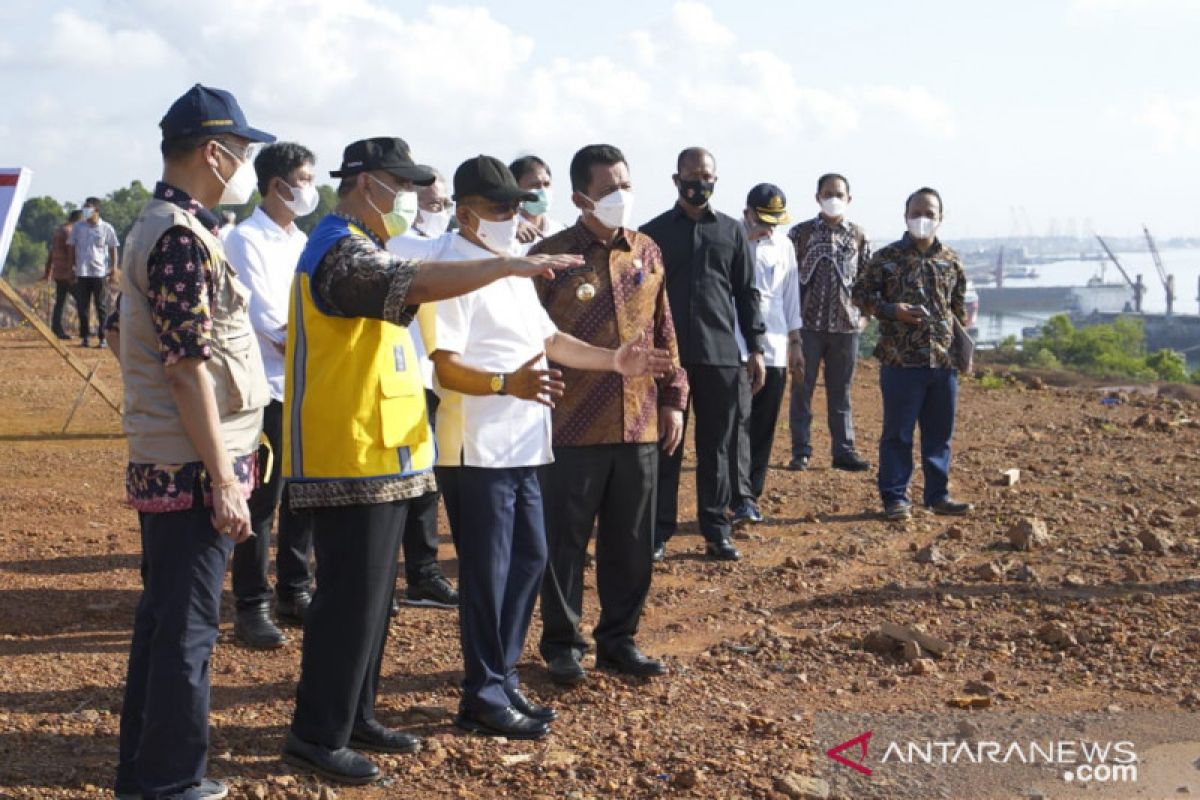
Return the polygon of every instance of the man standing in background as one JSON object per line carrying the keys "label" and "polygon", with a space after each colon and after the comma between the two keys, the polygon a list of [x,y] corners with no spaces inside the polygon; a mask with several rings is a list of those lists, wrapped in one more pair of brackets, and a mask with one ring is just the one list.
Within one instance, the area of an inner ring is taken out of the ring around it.
{"label": "man standing in background", "polygon": [[[235,640],[254,649],[280,648],[287,640],[273,622],[270,613],[271,590],[268,579],[271,533],[284,488],[281,469],[286,331],[292,278],[307,238],[294,221],[313,212],[318,204],[312,151],[296,143],[280,142],[265,146],[254,161],[261,204],[225,238],[226,256],[250,291],[249,312],[270,389],[271,400],[264,412],[263,429],[272,454],[261,459],[260,469],[273,462],[271,474],[260,474],[260,483],[248,500],[254,536],[235,546],[232,562],[232,587],[236,601]],[[277,589],[280,617],[301,622],[310,600],[309,556],[312,544],[308,518],[285,507],[280,509],[277,562]]]}
{"label": "man standing in background", "polygon": [[[754,393],[762,387],[764,376],[762,335],[764,331],[754,280],[754,262],[742,223],[712,208],[709,201],[717,181],[715,158],[704,148],[690,147],[679,153],[674,180],[679,197],[674,207],[642,226],[641,231],[649,235],[661,250],[666,272],[667,290],[678,343],[680,360],[686,370],[695,417],[697,516],[709,558],[734,561],[742,557],[731,541],[731,528],[727,513],[732,500],[729,459],[737,413],[739,372],[748,368]],[[678,448],[673,456],[660,458],[655,539],[655,559],[663,558],[666,541],[674,534],[677,524],[677,498],[683,448]],[[742,366],[734,330],[737,325],[749,351],[748,367]]]}
{"label": "man standing in background", "polygon": [[66,297],[71,294],[76,280],[73,259],[69,245],[70,238],[73,226],[81,220],[83,215],[82,210],[77,209],[70,212],[66,222],[55,230],[50,244],[43,278],[54,282],[55,299],[51,319],[51,330],[60,339],[72,338],[62,329],[62,318]]}
{"label": "man standing in background", "polygon": [[755,259],[756,286],[760,297],[760,308],[766,329],[762,340],[766,374],[762,389],[751,397],[747,377],[743,382],[740,413],[744,417],[736,429],[735,457],[738,478],[732,482],[735,494],[732,523],[735,527],[764,520],[757,502],[764,489],[774,436],[789,368],[797,377],[804,363],[800,342],[800,301],[794,248],[777,226],[789,222],[785,195],[778,186],[764,182],[752,188],[748,194],[743,220]]}
{"label": "man standing in background", "polygon": [[861,227],[845,219],[846,208],[852,200],[848,180],[840,175],[831,173],[819,177],[816,198],[821,210],[817,216],[792,228],[789,235],[795,247],[801,291],[803,329],[801,335],[804,365],[803,379],[793,381],[789,412],[792,441],[792,458],[788,469],[806,470],[811,457],[812,398],[822,362],[824,366],[828,424],[830,430],[833,468],[855,472],[868,470],[870,466],[855,450],[851,403],[851,388],[858,352],[860,329],[860,315],[851,298],[851,291],[857,276],[870,258],[869,244]]}
{"label": "man standing in background", "polygon": [[545,161],[535,155],[526,155],[513,161],[509,167],[519,186],[533,195],[531,199],[522,202],[519,213],[518,241],[523,244],[530,244],[565,229],[563,224],[550,218],[547,214],[553,200],[551,171]]}
{"label": "man standing in background", "polygon": [[95,197],[88,197],[84,204],[82,220],[73,226],[68,244],[76,278],[76,300],[80,326],[81,347],[90,347],[90,311],[93,306],[97,316],[98,346],[102,348],[105,342],[104,326],[106,319],[106,282],[113,279],[117,262],[118,241],[114,228],[100,217],[101,201]]}

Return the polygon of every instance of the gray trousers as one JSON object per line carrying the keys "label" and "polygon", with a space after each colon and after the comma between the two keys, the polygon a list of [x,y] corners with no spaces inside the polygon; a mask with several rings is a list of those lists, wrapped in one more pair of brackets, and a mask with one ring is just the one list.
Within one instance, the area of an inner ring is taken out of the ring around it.
{"label": "gray trousers", "polygon": [[832,458],[837,459],[854,452],[854,431],[852,417],[850,391],[857,357],[859,333],[829,333],[803,330],[801,334],[805,368],[802,382],[793,382],[789,407],[789,422],[791,430],[793,458],[811,455],[812,398],[822,360],[824,364],[828,424],[830,432]]}

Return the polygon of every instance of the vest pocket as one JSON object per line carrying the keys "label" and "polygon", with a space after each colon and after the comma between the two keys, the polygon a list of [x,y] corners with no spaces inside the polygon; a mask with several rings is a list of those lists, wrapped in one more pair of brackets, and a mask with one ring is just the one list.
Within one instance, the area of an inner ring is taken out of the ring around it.
{"label": "vest pocket", "polygon": [[422,443],[428,436],[428,424],[423,386],[415,369],[404,373],[383,373],[380,377],[380,391],[381,443],[386,449]]}
{"label": "vest pocket", "polygon": [[254,336],[250,330],[224,338],[218,336],[214,342],[214,348],[220,352],[223,370],[226,378],[225,397],[219,399],[223,411],[233,414],[263,407],[268,401],[265,379],[254,371],[256,367],[261,371],[257,364]]}

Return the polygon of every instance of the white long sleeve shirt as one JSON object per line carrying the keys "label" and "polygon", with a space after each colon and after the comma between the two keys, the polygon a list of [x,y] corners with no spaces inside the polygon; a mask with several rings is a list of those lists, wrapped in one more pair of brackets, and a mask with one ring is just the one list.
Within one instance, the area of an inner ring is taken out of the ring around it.
{"label": "white long sleeve shirt", "polygon": [[[755,281],[760,297],[760,311],[766,327],[766,333],[762,340],[765,367],[787,367],[788,333],[802,327],[798,273],[794,247],[783,231],[778,228],[771,237],[750,241],[755,257]],[[745,344],[739,330],[735,329],[739,351],[744,361],[747,357]]]}
{"label": "white long sleeve shirt", "polygon": [[298,261],[308,238],[293,222],[286,231],[277,224],[259,207],[244,221],[236,226],[226,238],[224,244],[227,258],[250,291],[249,311],[250,321],[257,337],[272,399],[282,402],[284,395],[284,359],[282,348],[286,342],[286,328],[292,283]]}

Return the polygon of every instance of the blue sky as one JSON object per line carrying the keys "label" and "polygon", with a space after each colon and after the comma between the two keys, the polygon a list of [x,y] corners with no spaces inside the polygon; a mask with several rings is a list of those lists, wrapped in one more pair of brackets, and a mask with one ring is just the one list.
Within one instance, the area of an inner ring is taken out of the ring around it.
{"label": "blue sky", "polygon": [[0,88],[8,102],[0,123],[2,160],[35,169],[33,192],[73,199],[158,175],[156,123],[170,101],[196,80],[235,91],[252,123],[314,148],[322,169],[333,168],[346,141],[364,136],[396,133],[408,139],[417,157],[449,173],[464,158],[484,152],[506,159],[531,151],[549,160],[559,180],[552,214],[571,219],[566,174],[571,153],[583,144],[605,140],[626,150],[638,194],[635,219],[644,220],[672,203],[673,155],[687,144],[707,145],[719,158],[718,207],[736,214],[752,184],[768,180],[784,187],[797,218],[814,213],[812,182],[823,171],[842,171],[853,180],[853,214],[880,241],[900,233],[902,196],[922,183],[942,189],[948,212],[943,234],[952,238],[1050,230],[1135,235],[1144,220],[1162,237],[1200,234],[1200,86],[1195,82],[1200,3],[1193,0],[1050,0],[1039,2],[905,4],[868,0],[852,3],[613,0],[594,4],[525,0],[521,3],[276,0],[214,0],[201,4],[106,0],[91,3],[7,4],[0,10]]}

